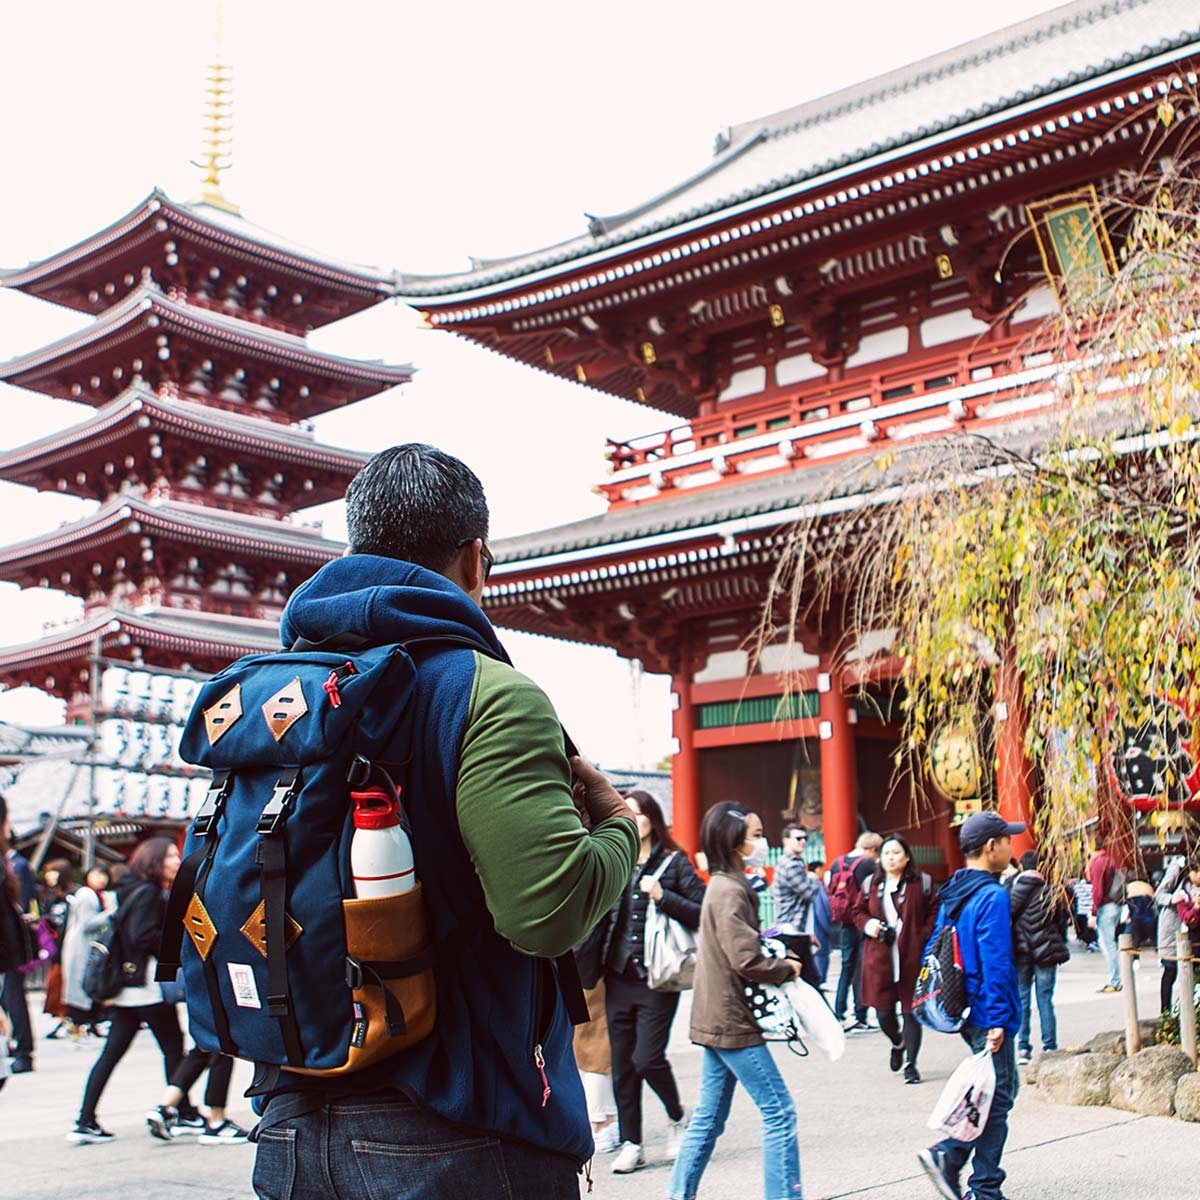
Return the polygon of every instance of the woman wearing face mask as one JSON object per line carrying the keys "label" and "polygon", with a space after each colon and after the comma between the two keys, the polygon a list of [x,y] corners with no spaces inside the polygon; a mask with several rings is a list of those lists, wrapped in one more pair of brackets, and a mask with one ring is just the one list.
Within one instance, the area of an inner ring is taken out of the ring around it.
{"label": "woman wearing face mask", "polygon": [[668,833],[660,807],[650,794],[637,790],[626,793],[626,800],[636,817],[642,847],[627,889],[609,912],[601,960],[604,964],[605,1005],[612,1059],[613,1084],[619,1127],[619,1147],[612,1169],[615,1174],[627,1174],[644,1166],[642,1116],[642,1083],[647,1083],[663,1103],[669,1122],[665,1151],[667,1162],[675,1159],[686,1123],[674,1075],[665,1053],[671,1026],[679,1001],[679,993],[650,990],[644,960],[646,911],[651,898],[665,914],[692,930],[698,929],[705,888],[688,859]]}
{"label": "woman wearing face mask", "polygon": [[[915,984],[933,922],[929,876],[915,871],[910,845],[899,834],[885,838],[873,876],[865,882],[854,909],[854,924],[864,935],[862,967],[862,1002],[877,1009],[879,1024],[892,1043],[889,1066],[894,1073],[904,1065],[904,1083],[913,1085],[922,1081],[916,1064],[922,1040],[922,1028],[911,1012]],[[899,1003],[902,1019],[895,1014]]]}
{"label": "woman wearing face mask", "polygon": [[745,875],[745,865],[763,831],[760,818],[727,801],[710,808],[701,826],[701,842],[712,875],[702,908],[691,1023],[691,1040],[704,1048],[700,1097],[684,1138],[667,1193],[673,1200],[694,1200],[706,1167],[728,1117],[736,1085],[741,1082],[762,1114],[765,1195],[772,1200],[802,1197],[795,1110],[792,1099],[743,995],[744,981],[781,984],[800,975],[800,961],[763,957],[760,943],[757,899]]}

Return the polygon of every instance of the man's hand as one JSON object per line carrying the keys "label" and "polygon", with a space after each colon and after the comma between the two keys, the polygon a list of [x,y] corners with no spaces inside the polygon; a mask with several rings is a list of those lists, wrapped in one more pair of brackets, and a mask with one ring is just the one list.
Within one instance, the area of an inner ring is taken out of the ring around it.
{"label": "man's hand", "polygon": [[1088,927],[1092,929],[1097,929],[1097,919],[1094,915],[1088,917],[1087,922]]}
{"label": "man's hand", "polygon": [[989,1053],[996,1054],[1003,1044],[1005,1037],[1005,1032],[1003,1028],[993,1028],[988,1030],[986,1041],[986,1047]]}
{"label": "man's hand", "polygon": [[797,979],[801,976],[802,970],[802,963],[797,959],[788,959],[787,961],[793,972],[793,978]]}
{"label": "man's hand", "polygon": [[631,821],[635,820],[631,809],[605,776],[580,756],[572,756],[569,761],[575,779],[574,792],[577,804],[582,803],[583,810],[592,826],[612,817],[623,817]]}

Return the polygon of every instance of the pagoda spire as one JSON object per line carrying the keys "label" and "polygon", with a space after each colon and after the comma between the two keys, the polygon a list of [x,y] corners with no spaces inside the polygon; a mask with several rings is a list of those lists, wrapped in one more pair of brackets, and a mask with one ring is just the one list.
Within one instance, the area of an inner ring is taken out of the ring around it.
{"label": "pagoda spire", "polygon": [[234,214],[240,214],[240,208],[225,197],[221,189],[220,174],[232,165],[233,122],[232,67],[225,62],[222,46],[223,39],[224,7],[223,0],[216,0],[216,33],[213,60],[206,68],[206,93],[204,131],[204,151],[200,165],[203,171],[200,202]]}

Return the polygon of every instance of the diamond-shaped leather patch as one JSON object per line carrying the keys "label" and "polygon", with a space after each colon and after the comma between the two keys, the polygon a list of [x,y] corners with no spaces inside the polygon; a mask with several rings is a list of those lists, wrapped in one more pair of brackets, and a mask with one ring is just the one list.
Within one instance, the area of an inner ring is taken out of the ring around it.
{"label": "diamond-shaped leather patch", "polygon": [[215,745],[219,738],[241,718],[243,714],[239,684],[235,684],[233,688],[212,705],[203,711],[204,720],[210,743]]}
{"label": "diamond-shaped leather patch", "polygon": [[[254,911],[241,928],[242,933],[265,959],[267,956],[267,950],[265,916],[265,902],[260,902]],[[302,933],[302,929],[290,914],[285,914],[285,948],[290,948],[298,936]]]}
{"label": "diamond-shaped leather patch", "polygon": [[261,708],[272,736],[278,743],[295,723],[309,711],[300,681],[297,677],[273,696]]}
{"label": "diamond-shaped leather patch", "polygon": [[198,895],[193,894],[185,911],[184,918],[184,925],[203,961],[207,959],[217,938],[218,932]]}

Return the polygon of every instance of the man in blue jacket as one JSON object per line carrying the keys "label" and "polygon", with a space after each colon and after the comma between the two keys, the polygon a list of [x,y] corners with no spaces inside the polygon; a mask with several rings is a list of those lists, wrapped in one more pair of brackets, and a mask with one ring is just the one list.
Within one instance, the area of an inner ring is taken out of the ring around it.
{"label": "man in blue jacket", "polygon": [[[1006,1175],[999,1164],[1008,1133],[1007,1119],[1019,1087],[1013,1044],[1021,1023],[1020,995],[1013,947],[1010,896],[997,877],[1011,860],[1011,836],[1025,831],[1025,824],[1007,822],[996,812],[980,812],[970,815],[960,829],[960,843],[966,863],[939,892],[940,907],[933,937],[951,918],[957,930],[969,1013],[961,1034],[976,1054],[986,1049],[992,1054],[996,1075],[996,1089],[985,1126],[974,1143],[949,1138],[919,1153],[920,1164],[944,1200],[1003,1200],[1001,1188]],[[959,1178],[973,1151],[974,1157],[968,1192],[962,1193]]]}

